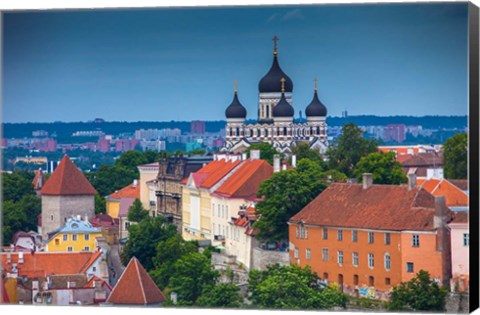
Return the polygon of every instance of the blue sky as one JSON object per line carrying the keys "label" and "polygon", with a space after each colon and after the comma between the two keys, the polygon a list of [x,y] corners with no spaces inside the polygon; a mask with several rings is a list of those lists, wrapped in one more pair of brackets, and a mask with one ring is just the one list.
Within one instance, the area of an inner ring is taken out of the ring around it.
{"label": "blue sky", "polygon": [[467,115],[467,3],[439,3],[435,4],[387,4],[243,7],[234,8],[98,10],[15,13],[5,13],[3,47],[3,121],[10,122],[86,121],[98,117],[115,121],[215,120],[224,119],[224,111],[233,98],[233,81],[238,79],[239,99],[247,109],[248,118],[256,118],[258,99],[258,82],[272,65],[273,34],[279,37],[279,64],[294,82],[293,99],[296,115],[308,105],[313,96],[314,78],[318,78],[319,96],[331,116],[339,116],[346,108],[350,115]]}

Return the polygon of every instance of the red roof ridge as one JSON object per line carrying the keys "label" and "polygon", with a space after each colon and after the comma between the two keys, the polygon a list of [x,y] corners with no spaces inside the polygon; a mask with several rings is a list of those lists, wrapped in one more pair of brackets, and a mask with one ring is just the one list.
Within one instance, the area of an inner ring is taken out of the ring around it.
{"label": "red roof ridge", "polygon": [[98,251],[94,253],[91,257],[85,264],[82,268],[80,272],[82,272],[82,273],[86,272],[89,267],[95,262],[102,253],[101,249],[100,251],[99,249]]}

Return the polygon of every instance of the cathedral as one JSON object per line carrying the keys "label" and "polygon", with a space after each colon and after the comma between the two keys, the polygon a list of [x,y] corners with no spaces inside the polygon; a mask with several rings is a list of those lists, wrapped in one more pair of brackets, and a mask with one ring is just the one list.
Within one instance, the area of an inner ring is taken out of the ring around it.
{"label": "cathedral", "polygon": [[271,144],[280,152],[290,154],[293,147],[299,143],[308,143],[309,147],[324,153],[328,147],[326,118],[327,110],[324,104],[319,99],[317,93],[317,80],[315,80],[315,87],[312,101],[305,109],[307,123],[299,123],[294,121],[294,115],[295,111],[292,105],[293,81],[284,73],[279,64],[277,46],[278,37],[274,37],[273,63],[267,74],[259,81],[258,121],[254,124],[246,124],[247,109],[239,102],[237,87],[235,85],[233,101],[227,108],[225,112],[227,122],[226,127],[226,141],[222,151],[231,152],[242,152],[252,144],[260,142],[267,142]]}

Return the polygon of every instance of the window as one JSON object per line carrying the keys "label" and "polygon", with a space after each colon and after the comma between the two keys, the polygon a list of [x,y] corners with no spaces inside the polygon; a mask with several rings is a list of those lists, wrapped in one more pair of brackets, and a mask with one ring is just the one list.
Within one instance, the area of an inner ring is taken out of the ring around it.
{"label": "window", "polygon": [[328,230],[327,228],[323,228],[323,239],[326,240],[328,239]]}
{"label": "window", "polygon": [[353,277],[353,283],[354,285],[358,285],[359,281],[359,276],[355,274]]}
{"label": "window", "polygon": [[324,280],[328,280],[328,273],[324,272],[323,274],[323,278]]}
{"label": "window", "polygon": [[463,236],[463,246],[469,246],[469,233],[464,233]]}
{"label": "window", "polygon": [[296,238],[300,237],[299,236],[299,230],[298,226],[295,227],[296,231]]}
{"label": "window", "polygon": [[78,234],[72,234],[72,239],[73,241],[77,241],[78,236],[76,235]]}
{"label": "window", "polygon": [[339,265],[343,265],[343,251],[338,251],[337,260],[337,261]]}
{"label": "window", "polygon": [[59,239],[55,239],[55,245],[58,246],[60,242],[60,240]]}
{"label": "window", "polygon": [[228,205],[225,206],[226,210],[226,218],[228,219],[229,218]]}
{"label": "window", "polygon": [[216,204],[212,203],[212,217],[214,217],[215,213],[215,205]]}
{"label": "window", "polygon": [[412,235],[412,246],[415,247],[419,247],[419,235]]}
{"label": "window", "polygon": [[222,214],[222,218],[226,217],[225,216],[224,207],[224,205],[222,205],[222,212],[221,210]]}
{"label": "window", "polygon": [[305,238],[308,239],[308,227],[305,227]]}
{"label": "window", "polygon": [[374,277],[373,276],[369,276],[369,286],[374,286]]}
{"label": "window", "polygon": [[385,278],[385,285],[390,285],[391,283],[391,282],[390,278],[386,277],[388,278]]}
{"label": "window", "polygon": [[130,222],[125,222],[125,230],[127,230],[129,228],[130,224]]}
{"label": "window", "polygon": [[343,232],[342,230],[338,230],[337,233],[337,237],[338,241],[342,241],[343,239]]}
{"label": "window", "polygon": [[373,253],[369,253],[368,256],[368,264],[369,268],[373,268],[374,266],[374,255]]}
{"label": "window", "polygon": [[84,251],[90,251],[90,247],[89,246],[85,246],[84,249]]}
{"label": "window", "polygon": [[389,254],[385,254],[384,258],[385,262],[385,268],[386,270],[390,270],[391,266],[390,254],[389,256]]}
{"label": "window", "polygon": [[352,242],[356,242],[358,241],[358,237],[357,230],[353,230],[352,233]]}
{"label": "window", "polygon": [[386,232],[388,233],[385,233],[385,244],[388,245],[390,244],[390,233]]}
{"label": "window", "polygon": [[96,272],[96,267],[94,265],[92,268],[93,273],[94,272]]}
{"label": "window", "polygon": [[212,234],[216,235],[215,234],[215,225],[216,224],[212,223]]}
{"label": "window", "polygon": [[220,210],[221,212],[220,204],[218,204],[218,216],[220,219]]}
{"label": "window", "polygon": [[52,222],[54,219],[53,215],[50,216]]}
{"label": "window", "polygon": [[74,251],[73,250],[73,248],[69,246],[68,248],[67,246],[67,251],[70,252]]}
{"label": "window", "polygon": [[374,232],[368,232],[368,242],[372,244],[373,242],[374,244]]}
{"label": "window", "polygon": [[306,251],[306,259],[309,260],[311,259],[311,252],[309,248],[307,248]]}
{"label": "window", "polygon": [[68,234],[63,234],[63,241],[67,241],[68,239]]}
{"label": "window", "polygon": [[300,227],[300,238],[304,238],[305,236],[305,232],[304,227],[302,224]]}
{"label": "window", "polygon": [[414,272],[414,263],[410,262],[407,262],[406,265],[407,272],[412,273]]}
{"label": "window", "polygon": [[84,237],[85,241],[89,241],[90,239],[90,235],[89,234],[85,234]]}
{"label": "window", "polygon": [[294,251],[294,256],[297,260],[299,256],[299,252],[297,248],[295,248]]}
{"label": "window", "polygon": [[322,253],[322,260],[324,261],[328,261],[328,250],[327,248],[323,248]]}
{"label": "window", "polygon": [[352,262],[353,266],[358,266],[358,253],[356,252],[355,251],[352,255]]}

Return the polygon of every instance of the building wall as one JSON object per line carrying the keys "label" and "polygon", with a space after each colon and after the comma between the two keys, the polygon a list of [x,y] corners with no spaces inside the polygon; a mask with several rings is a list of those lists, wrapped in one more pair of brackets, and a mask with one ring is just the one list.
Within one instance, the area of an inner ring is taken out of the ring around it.
{"label": "building wall", "polygon": [[[441,252],[436,250],[436,233],[432,232],[402,232],[401,237],[402,259],[402,281],[404,282],[414,278],[419,271],[423,269],[429,272],[431,278],[443,280],[442,272],[443,272]],[[418,247],[412,246],[412,235],[419,235],[420,244]],[[413,272],[407,272],[407,268],[406,266],[407,262],[414,262],[414,268]]]}
{"label": "building wall", "polygon": [[45,240],[48,232],[51,232],[62,227],[70,217],[79,215],[84,218],[87,216],[91,219],[94,215],[94,195],[72,195],[68,196],[50,195],[42,195],[41,199],[42,201],[42,233]]}
{"label": "building wall", "polygon": [[[243,199],[235,198],[228,198],[212,197],[211,202],[211,209],[210,213],[212,225],[212,232],[211,239],[214,243],[214,235],[223,235],[226,241],[227,240],[232,238],[232,231],[233,226],[231,223],[231,217],[238,217],[238,213],[240,206],[244,205],[248,205],[252,202],[247,201]],[[227,241],[225,246],[228,245]],[[219,229],[219,224],[220,226],[220,232]]]}
{"label": "building wall", "polygon": [[455,278],[461,275],[469,275],[469,246],[464,246],[463,237],[465,233],[469,234],[469,229],[468,225],[456,225],[450,224],[451,232],[451,236],[452,270],[452,277]]}
{"label": "building wall", "polygon": [[[303,239],[296,235],[296,225],[291,224],[289,228],[289,234],[290,246],[289,250],[291,261],[303,267],[309,265],[322,279],[339,284],[343,278],[343,287],[345,291],[353,293],[357,290],[370,288],[385,292],[401,282],[401,237],[399,232],[357,229],[357,242],[352,241],[353,229],[342,229],[342,241],[338,240],[337,228],[328,227],[328,239],[323,240],[323,227],[308,226],[308,237]],[[390,254],[390,269],[385,268],[385,254]],[[368,262],[370,252],[374,256],[374,267],[370,268]],[[358,253],[358,266],[353,265],[353,252]],[[390,245],[385,244],[385,232],[390,232]],[[328,261],[323,261],[323,248],[328,249]],[[338,251],[343,251],[343,264],[338,263]],[[369,232],[374,232],[374,243],[369,243]],[[310,249],[311,258],[307,259],[307,249]],[[298,251],[298,259],[294,257],[296,247]],[[358,275],[358,285],[354,280],[354,275]],[[370,277],[373,277],[373,285],[370,285]],[[390,278],[390,285],[386,279]]]}
{"label": "building wall", "polygon": [[156,179],[158,172],[158,166],[154,167],[139,167],[140,175],[139,183],[140,187],[140,200],[142,204],[145,209],[149,209],[151,208],[150,203],[150,191],[146,183],[149,181]]}
{"label": "building wall", "polygon": [[[264,250],[256,246],[252,246],[252,252],[251,263],[248,269],[256,269],[265,270],[268,265],[275,264],[277,263],[281,265],[288,265],[290,262],[289,252],[283,251],[284,252],[278,251]],[[254,243],[257,241],[253,239]]]}
{"label": "building wall", "polygon": [[107,214],[111,216],[113,218],[118,218],[119,214],[120,206],[120,202],[117,200],[112,200],[108,198],[106,200],[106,208]]}
{"label": "building wall", "polygon": [[[193,189],[184,185],[182,195],[182,235],[185,240],[211,240],[211,200],[209,190],[201,189]],[[197,196],[200,200],[200,211],[199,226],[200,230],[195,230],[191,225],[191,216],[192,196]]]}
{"label": "building wall", "polygon": [[[85,247],[88,246],[90,252],[95,251],[95,238],[102,236],[102,232],[97,232],[99,233],[59,233],[47,242],[46,251],[53,252],[64,252],[68,251],[68,247],[72,247],[72,251],[75,252],[85,251]],[[77,239],[75,242],[73,239],[73,234],[77,234]],[[68,240],[64,241],[63,238],[65,234]],[[85,239],[87,234],[89,237],[88,241]]]}

